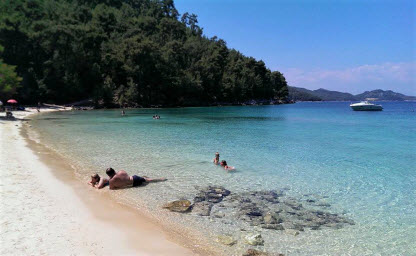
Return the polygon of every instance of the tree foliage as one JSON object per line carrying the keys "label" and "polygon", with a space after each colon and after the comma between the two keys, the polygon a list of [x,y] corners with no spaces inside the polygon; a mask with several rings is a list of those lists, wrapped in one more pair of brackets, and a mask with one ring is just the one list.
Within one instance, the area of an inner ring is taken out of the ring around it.
{"label": "tree foliage", "polygon": [[[16,92],[16,90],[20,85],[22,78],[18,77],[15,71],[16,67],[11,65],[6,65],[8,64],[4,63],[2,59],[0,59],[0,99],[4,100],[5,101],[10,97],[12,97]],[[0,45],[0,53],[2,52],[4,48]]]}
{"label": "tree foliage", "polygon": [[23,78],[22,87],[18,90],[20,98],[26,102],[51,101],[58,103],[65,103],[82,99],[93,98],[97,104],[112,105],[146,106],[155,105],[172,106],[203,105],[215,102],[240,102],[253,99],[285,99],[287,95],[287,86],[284,76],[278,72],[271,72],[263,61],[259,61],[228,48],[225,41],[216,37],[210,38],[205,37],[195,14],[186,13],[180,16],[171,0],[5,0],[0,3],[0,44],[6,46],[2,56],[6,62],[17,67],[16,71]]}

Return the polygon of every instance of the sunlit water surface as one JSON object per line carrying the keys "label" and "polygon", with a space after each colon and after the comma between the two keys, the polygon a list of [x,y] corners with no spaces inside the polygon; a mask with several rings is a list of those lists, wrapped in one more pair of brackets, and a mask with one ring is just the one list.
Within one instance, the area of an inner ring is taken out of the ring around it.
{"label": "sunlit water surface", "polygon": [[[143,207],[143,203],[155,213],[164,202],[180,198],[192,199],[196,186],[221,185],[234,192],[256,190],[289,188],[288,194],[297,197],[310,193],[322,197],[331,205],[330,212],[343,214],[357,223],[338,230],[308,230],[295,237],[281,232],[264,231],[265,249],[295,255],[416,255],[416,111],[416,102],[383,102],[384,112],[353,112],[346,102],[328,102],[323,103],[300,103],[288,105],[162,109],[143,109],[127,110],[127,116],[121,116],[119,110],[76,111],[40,115],[32,123],[36,130],[36,138],[69,159],[76,168],[76,174],[85,180],[93,171],[105,176],[105,168],[110,166],[118,170],[123,169],[132,174],[146,175],[152,177],[166,177],[169,181],[139,188],[116,191],[114,197],[135,207]],[[207,234],[236,233],[236,226],[212,222],[209,217],[181,216],[176,220],[186,225],[193,222],[207,229]],[[237,168],[237,172],[229,173],[211,163],[216,151],[231,165]],[[161,120],[152,120],[154,114],[161,115]],[[227,253],[237,253],[238,249],[230,248]],[[171,218],[175,219],[177,214],[171,214]]]}

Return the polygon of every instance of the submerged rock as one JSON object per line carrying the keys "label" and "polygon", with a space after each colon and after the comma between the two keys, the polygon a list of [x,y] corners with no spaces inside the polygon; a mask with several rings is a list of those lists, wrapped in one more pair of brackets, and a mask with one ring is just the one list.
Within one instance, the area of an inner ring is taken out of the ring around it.
{"label": "submerged rock", "polygon": [[219,203],[226,197],[231,194],[231,192],[223,187],[219,186],[209,186],[205,188],[200,188],[200,192],[198,193],[194,199],[194,202],[198,202],[207,201],[213,203]]}
{"label": "submerged rock", "polygon": [[214,217],[217,218],[221,218],[225,217],[225,213],[221,212],[218,212],[214,214]]}
{"label": "submerged rock", "polygon": [[177,212],[188,212],[191,208],[191,202],[188,200],[177,200],[172,202],[171,202],[164,205],[163,208],[169,209],[170,211]]}
{"label": "submerged rock", "polygon": [[282,223],[283,221],[279,216],[277,213],[267,212],[265,216],[263,218],[264,223],[267,224],[275,224]]}
{"label": "submerged rock", "polygon": [[282,226],[284,225],[279,224],[265,224],[260,226],[265,229],[281,230],[283,230],[286,229]]}
{"label": "submerged rock", "polygon": [[[283,190],[278,191],[274,190],[268,191],[256,191],[233,193],[221,186],[210,186],[206,187],[199,187],[194,199],[194,203],[192,206],[188,200],[181,200],[169,203],[167,208],[173,211],[182,212],[186,212],[192,209],[192,214],[200,216],[210,216],[209,221],[220,223],[224,225],[235,225],[245,231],[252,232],[258,232],[261,228],[271,230],[268,232],[280,232],[284,229],[286,234],[296,236],[306,229],[315,230],[326,228],[335,229],[341,228],[348,224],[355,225],[353,221],[340,214],[330,213],[330,205],[320,198],[314,196],[296,197],[292,197],[285,195]],[[264,241],[259,234],[242,236],[244,242],[251,245],[263,245]],[[223,244],[232,243],[231,238],[219,238],[224,242],[218,241]]]}
{"label": "submerged rock", "polygon": [[243,237],[245,242],[248,244],[256,246],[257,245],[264,245],[264,241],[261,235],[261,234],[256,233],[258,234],[250,234],[246,235]]}
{"label": "submerged rock", "polygon": [[235,244],[238,241],[236,240],[231,236],[227,235],[219,235],[217,238],[217,242],[221,243],[225,245],[231,246]]}
{"label": "submerged rock", "polygon": [[289,229],[290,231],[290,229],[300,231],[304,231],[304,228],[302,224],[294,223],[290,222],[286,222],[284,223],[283,224],[283,225],[285,229]]}
{"label": "submerged rock", "polygon": [[198,202],[194,203],[193,207],[192,208],[192,213],[193,213],[200,216],[210,216],[211,210],[213,205],[214,204],[206,201],[201,201],[203,202]]}
{"label": "submerged rock", "polygon": [[241,256],[269,256],[269,254],[268,253],[253,249],[249,249]]}
{"label": "submerged rock", "polygon": [[321,203],[317,203],[316,206],[324,207],[328,207],[332,206],[328,203],[324,202],[319,202]]}
{"label": "submerged rock", "polygon": [[286,229],[285,232],[286,233],[290,235],[296,236],[300,234],[299,231],[292,229]]}
{"label": "submerged rock", "polygon": [[276,253],[269,253],[261,251],[254,249],[249,249],[241,256],[284,256],[284,254]]}

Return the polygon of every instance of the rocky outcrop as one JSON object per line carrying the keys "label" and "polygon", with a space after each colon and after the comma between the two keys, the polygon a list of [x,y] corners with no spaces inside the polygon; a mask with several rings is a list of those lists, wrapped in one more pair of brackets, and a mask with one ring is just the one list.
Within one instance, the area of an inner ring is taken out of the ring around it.
{"label": "rocky outcrop", "polygon": [[264,245],[264,241],[261,235],[262,234],[257,233],[255,234],[248,234],[243,237],[244,240],[247,244],[256,246],[259,245]]}
{"label": "rocky outcrop", "polygon": [[227,235],[219,235],[217,238],[217,242],[218,242],[225,245],[230,246],[234,245],[236,242],[237,244],[237,240],[232,237],[233,236]]}
{"label": "rocky outcrop", "polygon": [[188,200],[177,200],[172,202],[171,202],[164,205],[163,208],[169,209],[170,211],[177,212],[188,212],[191,208],[191,202]]}
{"label": "rocky outcrop", "polygon": [[[232,224],[241,227],[241,231],[247,231],[246,235],[242,235],[242,240],[246,243],[252,245],[259,246],[264,244],[264,240],[259,233],[247,233],[256,231],[257,232],[262,229],[288,235],[297,236],[307,229],[316,230],[324,228],[337,229],[343,228],[346,225],[354,225],[354,221],[339,214],[329,212],[331,205],[325,201],[326,198],[321,196],[305,195],[299,198],[290,197],[285,194],[285,190],[253,191],[241,193],[233,193],[221,186],[207,186],[209,187],[199,188],[193,200],[193,204],[188,200],[179,200],[168,203],[164,207],[171,211],[185,213],[190,212],[194,215],[208,217],[212,221],[219,221],[225,225]],[[217,237],[217,242],[230,246],[238,242],[233,237],[225,235]]]}
{"label": "rocky outcrop", "polygon": [[284,256],[284,254],[276,253],[269,253],[261,251],[254,249],[249,249],[241,256]]}

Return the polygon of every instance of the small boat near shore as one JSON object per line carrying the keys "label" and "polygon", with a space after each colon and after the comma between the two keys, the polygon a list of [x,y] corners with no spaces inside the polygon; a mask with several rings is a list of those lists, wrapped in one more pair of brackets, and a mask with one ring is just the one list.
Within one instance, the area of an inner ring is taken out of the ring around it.
{"label": "small boat near shore", "polygon": [[383,109],[382,105],[378,105],[371,103],[367,101],[361,101],[360,103],[356,103],[350,104],[350,107],[355,111],[382,111]]}

